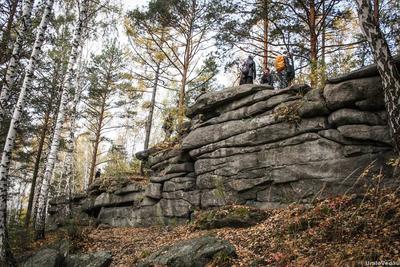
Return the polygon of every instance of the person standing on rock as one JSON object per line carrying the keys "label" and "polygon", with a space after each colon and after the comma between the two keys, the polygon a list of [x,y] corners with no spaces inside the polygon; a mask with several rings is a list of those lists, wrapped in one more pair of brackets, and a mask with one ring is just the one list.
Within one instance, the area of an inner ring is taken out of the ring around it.
{"label": "person standing on rock", "polygon": [[274,63],[277,74],[277,75],[279,82],[279,88],[281,89],[287,87],[288,85],[286,73],[285,57],[281,54],[280,54],[275,58],[275,62]]}
{"label": "person standing on rock", "polygon": [[287,56],[283,57],[285,58],[286,72],[286,77],[288,82],[288,86],[291,86],[292,84],[292,82],[295,77],[295,72],[293,58],[291,53],[289,52],[288,51]]}
{"label": "person standing on rock", "polygon": [[273,82],[274,84],[272,73],[271,73],[269,68],[267,66],[264,70],[263,74],[261,78],[261,84],[265,84],[268,85],[273,86]]}
{"label": "person standing on rock", "polygon": [[283,54],[278,55],[275,59],[275,66],[277,74],[279,81],[279,88],[282,89],[288,87],[291,82],[294,78],[295,73],[294,72],[293,60],[291,58],[291,54],[284,50]]}
{"label": "person standing on rock", "polygon": [[252,55],[249,55],[248,58],[243,64],[241,68],[241,76],[240,80],[239,85],[246,84],[253,84],[253,82],[256,77],[256,68],[254,60]]}
{"label": "person standing on rock", "polygon": [[172,109],[168,109],[166,115],[164,119],[164,124],[163,122],[162,129],[164,130],[165,136],[165,140],[169,140],[170,139],[173,132],[174,120],[174,116],[173,111]]}
{"label": "person standing on rock", "polygon": [[101,174],[101,169],[100,168],[96,171],[95,175],[95,179],[96,179],[100,178]]}

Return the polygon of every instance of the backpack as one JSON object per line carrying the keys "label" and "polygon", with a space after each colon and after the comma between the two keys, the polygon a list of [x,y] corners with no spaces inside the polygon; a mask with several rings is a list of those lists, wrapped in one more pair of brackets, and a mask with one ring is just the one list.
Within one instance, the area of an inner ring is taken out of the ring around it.
{"label": "backpack", "polygon": [[284,56],[280,55],[278,56],[277,56],[275,60],[275,65],[274,63],[277,72],[280,72],[284,70],[286,66],[285,61],[285,60]]}
{"label": "backpack", "polygon": [[241,68],[241,71],[243,75],[247,76],[249,74],[250,68],[248,63],[246,62],[244,63],[243,64]]}

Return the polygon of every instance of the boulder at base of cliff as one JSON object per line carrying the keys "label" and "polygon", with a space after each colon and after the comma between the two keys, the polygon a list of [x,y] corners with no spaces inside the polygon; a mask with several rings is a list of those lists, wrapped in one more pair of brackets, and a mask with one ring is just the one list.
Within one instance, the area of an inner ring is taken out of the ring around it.
{"label": "boulder at base of cliff", "polygon": [[112,258],[112,256],[110,252],[93,252],[95,253],[85,254],[77,254],[68,256],[65,261],[65,266],[70,267],[79,267],[83,266],[88,267],[107,267],[111,264]]}
{"label": "boulder at base of cliff", "polygon": [[63,266],[64,257],[63,256],[58,250],[54,249],[47,249],[49,248],[41,250],[31,257],[20,266],[25,267],[59,267]]}
{"label": "boulder at base of cliff", "polygon": [[184,267],[188,266],[197,267],[202,267],[211,262],[216,263],[221,263],[221,261],[225,261],[236,255],[235,249],[228,241],[218,238],[210,236],[201,237],[179,242],[171,246],[163,248],[153,253],[148,257],[138,264],[139,267],[162,266]]}
{"label": "boulder at base of cliff", "polygon": [[265,219],[267,215],[265,211],[260,210],[256,208],[245,206],[238,206],[229,206],[217,209],[201,212],[195,215],[194,226],[195,229],[213,229],[227,227],[238,227],[236,228],[254,226]]}
{"label": "boulder at base of cliff", "polygon": [[110,252],[103,252],[103,251],[91,253],[83,254],[84,253],[76,254],[70,254],[71,243],[65,240],[52,245],[51,248],[45,248],[40,250],[35,254],[26,260],[21,266],[24,267],[91,267],[109,267],[112,261],[112,256]]}

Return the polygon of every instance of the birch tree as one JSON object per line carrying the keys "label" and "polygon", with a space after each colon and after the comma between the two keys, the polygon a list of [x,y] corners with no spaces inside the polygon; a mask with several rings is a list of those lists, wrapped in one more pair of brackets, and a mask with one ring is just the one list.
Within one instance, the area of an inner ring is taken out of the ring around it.
{"label": "birch tree", "polygon": [[4,149],[3,150],[0,168],[0,266],[12,266],[12,257],[9,247],[6,220],[7,218],[7,203],[8,181],[8,172],[11,159],[11,155],[15,142],[17,129],[18,129],[25,102],[25,96],[31,85],[34,73],[36,62],[40,54],[42,45],[44,41],[46,29],[50,18],[54,2],[54,0],[47,0],[40,24],[36,36],[36,38],[27,68],[16,106],[14,110]]}
{"label": "birch tree", "polygon": [[32,11],[33,5],[34,0],[24,0],[22,6],[22,12],[20,20],[18,24],[17,31],[17,36],[13,46],[11,57],[7,69],[6,74],[0,96],[0,127],[4,127],[3,123],[9,97],[10,91],[14,83],[16,77],[16,73],[19,56],[21,52],[24,37],[27,33],[30,26],[30,19]]}
{"label": "birch tree", "polygon": [[80,12],[75,28],[71,49],[68,62],[67,73],[65,84],[62,91],[60,104],[55,126],[51,145],[44,172],[41,190],[38,200],[38,213],[36,218],[35,231],[35,238],[40,239],[44,238],[45,230],[45,224],[48,195],[50,181],[52,176],[60,141],[62,127],[64,122],[66,110],[69,98],[69,93],[73,85],[74,72],[76,64],[81,41],[84,23],[87,17],[88,0],[84,0]]}
{"label": "birch tree", "polygon": [[372,49],[378,70],[383,82],[384,90],[385,104],[388,115],[391,132],[394,145],[398,153],[400,152],[400,76],[399,71],[394,63],[387,43],[378,24],[377,18],[374,14],[369,0],[356,0],[358,10],[358,14],[361,28],[369,44]]}
{"label": "birch tree", "polygon": [[[1,38],[2,36],[0,43],[0,64],[2,64],[8,61],[9,59],[9,51],[8,46],[12,38],[12,30],[15,18],[17,14],[17,9],[19,5],[20,1],[18,0],[13,0],[9,1],[4,1],[4,7],[0,9],[0,28]],[[7,16],[7,20],[6,18],[5,21],[2,20],[3,14]]]}

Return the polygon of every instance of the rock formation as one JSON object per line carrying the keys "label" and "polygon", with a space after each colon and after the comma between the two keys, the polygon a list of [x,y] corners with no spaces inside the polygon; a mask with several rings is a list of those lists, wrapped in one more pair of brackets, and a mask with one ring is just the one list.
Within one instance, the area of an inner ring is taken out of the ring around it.
{"label": "rock formation", "polygon": [[386,163],[393,155],[383,97],[381,80],[369,67],[368,71],[359,71],[330,81],[323,90],[313,89],[305,85],[297,85],[281,90],[274,90],[268,86],[256,85],[244,85],[202,95],[194,105],[187,110],[187,117],[191,119],[191,126],[180,147],[160,151],[154,148],[138,154],[139,158],[144,161],[151,174],[150,181],[145,187],[132,184],[111,193],[105,192],[85,199],[81,205],[86,212],[97,217],[98,223],[116,226],[145,226],[158,223],[177,223],[189,220],[193,211],[231,204],[242,204],[264,209],[280,207],[295,202],[307,203],[316,198],[357,191],[363,182],[380,171],[385,175],[387,182],[391,182],[392,170]]}

